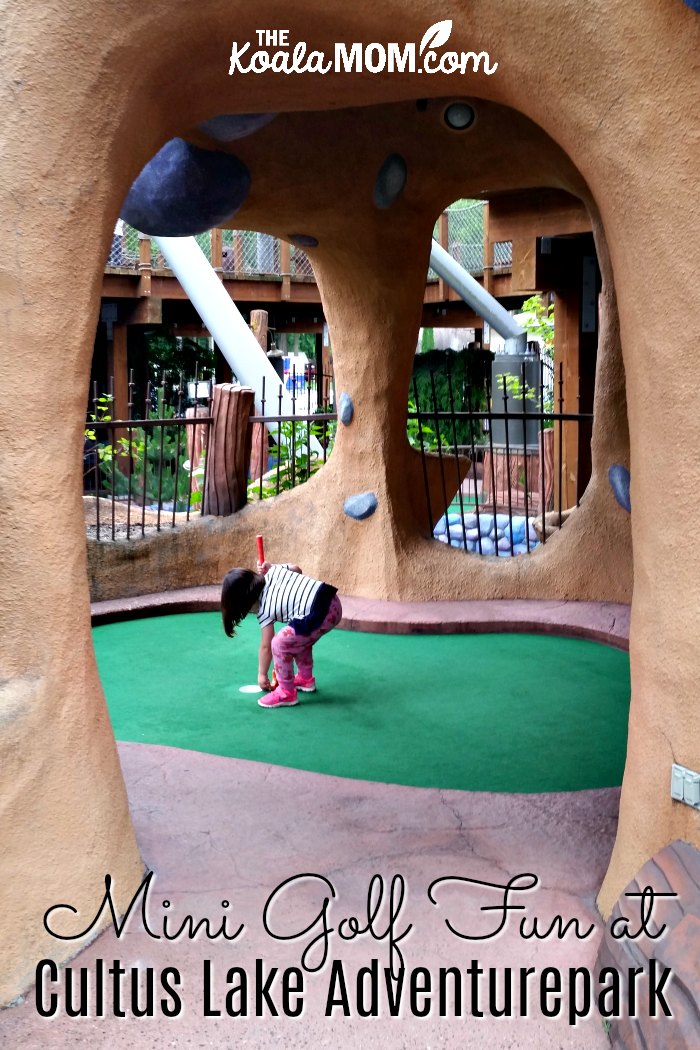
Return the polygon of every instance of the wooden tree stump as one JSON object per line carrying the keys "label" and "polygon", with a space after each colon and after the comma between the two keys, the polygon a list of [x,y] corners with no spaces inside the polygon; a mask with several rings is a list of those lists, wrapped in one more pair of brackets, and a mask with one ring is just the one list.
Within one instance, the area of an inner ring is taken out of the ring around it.
{"label": "wooden tree stump", "polygon": [[228,384],[214,385],[211,412],[213,419],[207,451],[206,480],[203,510],[204,514],[226,516],[234,513],[246,504],[247,497],[247,486],[251,449],[251,441],[249,421],[255,393],[252,389]]}

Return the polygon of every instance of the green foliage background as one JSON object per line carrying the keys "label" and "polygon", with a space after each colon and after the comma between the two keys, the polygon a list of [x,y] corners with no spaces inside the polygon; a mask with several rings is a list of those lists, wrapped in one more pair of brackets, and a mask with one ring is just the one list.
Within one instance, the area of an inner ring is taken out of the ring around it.
{"label": "green foliage background", "polygon": [[[413,373],[420,412],[425,413],[449,411],[453,408],[455,412],[483,411],[487,406],[486,383],[490,373],[493,356],[489,351],[465,348],[459,351],[433,350],[416,356]],[[456,438],[458,445],[469,445],[473,439],[477,443],[484,438],[480,421],[456,420],[454,431],[450,420],[440,421],[440,436],[442,444],[452,446]],[[435,393],[435,405],[433,399],[431,373],[434,373]],[[414,388],[412,383],[408,397],[414,402]],[[452,390],[452,403],[450,397],[450,382]]]}

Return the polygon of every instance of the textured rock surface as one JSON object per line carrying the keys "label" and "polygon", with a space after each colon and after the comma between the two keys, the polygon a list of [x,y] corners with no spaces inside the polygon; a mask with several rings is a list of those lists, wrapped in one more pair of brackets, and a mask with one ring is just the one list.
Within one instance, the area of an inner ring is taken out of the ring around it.
{"label": "textured rock surface", "polygon": [[[630,1003],[628,974],[632,968],[642,966],[648,973],[650,959],[657,959],[659,981],[664,968],[670,968],[673,977],[663,984],[663,995],[673,1016],[665,1017],[659,1002],[654,1003],[655,1014],[650,1014],[650,995],[639,995],[636,1016],[611,1020],[610,1039],[625,1050],[695,1050],[700,1044],[700,852],[687,843],[678,841],[667,846],[645,865],[626,889],[613,909],[598,954],[597,967],[614,966],[623,976],[623,1002]],[[676,893],[677,897],[655,897],[648,927],[649,935],[619,937],[623,927],[633,935],[640,931],[641,899],[628,895],[641,893],[647,887],[658,893]],[[621,915],[630,919],[629,926],[620,922]]]}
{"label": "textured rock surface", "polygon": [[235,214],[247,195],[250,185],[250,174],[246,166],[234,156],[223,152],[205,150],[177,138],[168,142],[146,165],[134,181],[121,208],[121,216],[139,231],[155,236],[191,236],[223,223]]}

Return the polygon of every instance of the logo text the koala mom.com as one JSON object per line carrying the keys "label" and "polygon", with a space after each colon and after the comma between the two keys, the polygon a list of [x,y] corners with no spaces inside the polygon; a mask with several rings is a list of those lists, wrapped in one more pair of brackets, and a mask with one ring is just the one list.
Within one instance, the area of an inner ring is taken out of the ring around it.
{"label": "logo text the koala mom.com", "polygon": [[452,30],[452,20],[447,19],[430,26],[417,46],[414,42],[362,43],[335,43],[332,56],[321,50],[310,50],[305,41],[289,42],[289,29],[260,29],[255,31],[256,44],[233,42],[230,59],[229,74],[270,72],[287,74],[312,73],[389,73],[464,74],[470,72],[492,75],[498,68],[498,62],[492,63],[488,51],[444,51]]}

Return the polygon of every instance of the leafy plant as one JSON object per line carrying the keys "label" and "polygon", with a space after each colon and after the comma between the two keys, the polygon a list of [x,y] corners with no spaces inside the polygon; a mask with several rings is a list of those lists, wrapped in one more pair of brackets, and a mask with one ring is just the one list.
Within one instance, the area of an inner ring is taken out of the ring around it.
{"label": "leafy plant", "polygon": [[[128,457],[133,454],[138,455],[135,441],[129,442],[128,438],[119,437],[116,442],[108,442],[98,439],[98,434],[109,433],[108,428],[99,425],[111,422],[112,418],[112,404],[114,399],[112,395],[102,394],[94,400],[94,411],[88,415],[88,423],[84,432],[84,439],[93,443],[92,452],[97,456],[102,484],[110,486],[113,472],[116,476],[119,472],[117,464],[113,464],[116,457]],[[89,474],[93,467],[89,465],[84,471],[84,477]]]}
{"label": "leafy plant", "polygon": [[[189,489],[189,468],[183,474],[186,452],[186,440],[176,425],[144,428],[140,425],[129,429],[129,437],[120,436],[113,442],[100,441],[98,435],[106,430],[98,425],[112,421],[113,396],[104,394],[95,400],[95,411],[89,415],[84,437],[94,443],[100,470],[100,490],[115,498],[130,496],[136,502],[157,503],[174,502],[177,510],[186,509]],[[162,391],[159,391],[156,409],[150,411],[149,419],[174,419],[175,409],[163,404]],[[190,504],[201,502],[201,492],[191,492]],[[197,475],[204,462],[202,457],[199,465],[193,472],[193,477]]]}
{"label": "leafy plant", "polygon": [[[182,468],[186,473],[188,477],[187,484],[187,489],[189,492],[189,500],[190,506],[196,506],[200,505],[203,499],[203,486],[205,474],[205,467],[206,449],[203,448],[200,453],[199,460],[195,467],[191,467],[189,458],[183,462]],[[190,490],[190,486],[189,477],[198,483],[198,487]]]}
{"label": "leafy plant", "polygon": [[279,423],[278,440],[270,449],[270,454],[276,461],[274,466],[261,479],[255,479],[248,484],[247,494],[249,500],[274,498],[280,491],[289,490],[307,480],[323,465],[323,460],[317,451],[311,448],[311,436],[320,442],[328,440],[327,448],[331,450],[336,428],[336,423],[313,423],[309,425],[305,422],[288,420]]}
{"label": "leafy plant", "polygon": [[523,327],[529,332],[539,338],[545,355],[551,359],[554,355],[554,304],[546,305],[541,295],[537,294],[530,297],[523,302],[521,311],[525,316],[521,318]]}
{"label": "leafy plant", "polygon": [[409,398],[408,407],[409,418],[407,418],[407,435],[410,447],[420,449],[422,440],[422,446],[425,451],[433,451],[437,449],[437,441],[435,437],[435,432],[427,425],[423,419],[410,418],[410,414],[417,413],[416,405],[414,401]]}
{"label": "leafy plant", "polygon": [[422,328],[420,353],[426,353],[431,351],[435,348],[434,337],[434,330],[431,328]]}
{"label": "leafy plant", "polygon": [[316,351],[316,336],[312,333],[291,333],[287,334],[287,351],[293,353],[304,353],[310,361],[314,362]]}
{"label": "leafy plant", "polygon": [[529,386],[525,389],[523,385],[520,377],[512,373],[503,373],[498,376],[498,392],[503,393],[504,380],[505,382],[505,390],[508,398],[520,401],[524,399],[535,402],[539,405],[539,401],[536,388]]}
{"label": "leafy plant", "polygon": [[[534,386],[529,386],[525,389],[522,383],[521,377],[511,373],[507,372],[499,375],[498,380],[498,393],[502,395],[504,382],[506,394],[509,402],[514,401],[513,405],[509,404],[509,411],[516,412],[525,412],[530,410],[536,412],[551,413],[553,409],[553,394],[551,389],[545,386],[543,392]],[[554,425],[552,419],[544,419],[541,424],[543,429],[550,429]],[[528,408],[523,405],[525,401],[531,403]]]}
{"label": "leafy plant", "polygon": [[[429,415],[434,412],[448,412],[453,408],[457,413],[480,412],[487,408],[486,381],[493,356],[487,351],[472,349],[464,349],[458,352],[435,350],[416,356],[414,363],[414,378],[421,415]],[[463,418],[455,420],[454,428],[450,419],[439,420],[439,432],[441,444],[451,447],[455,444],[465,446],[483,441],[483,430],[480,420]],[[433,434],[434,441],[437,448],[437,434]]]}
{"label": "leafy plant", "polygon": [[182,374],[193,379],[196,370],[200,378],[205,372],[212,373],[216,363],[215,352],[210,348],[208,339],[173,336],[165,328],[149,332],[145,338],[147,359],[149,363],[149,371],[159,376],[166,372],[176,375]]}

